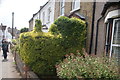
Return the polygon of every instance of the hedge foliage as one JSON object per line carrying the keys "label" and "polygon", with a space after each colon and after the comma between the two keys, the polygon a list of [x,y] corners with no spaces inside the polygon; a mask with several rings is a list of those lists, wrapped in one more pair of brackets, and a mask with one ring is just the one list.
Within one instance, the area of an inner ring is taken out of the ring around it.
{"label": "hedge foliage", "polygon": [[114,59],[109,60],[109,58],[105,57],[100,57],[86,56],[82,57],[84,56],[77,56],[72,53],[70,54],[68,54],[66,59],[65,59],[58,64],[56,66],[57,72],[57,76],[58,74],[59,78],[71,80],[77,80],[81,79],[88,80],[95,80],[93,79],[98,80],[119,80],[116,78],[120,77],[118,75],[118,66]]}
{"label": "hedge foliage", "polygon": [[19,53],[20,51],[20,44],[19,46],[20,42],[19,44],[19,39],[13,39],[11,43],[10,41],[10,45],[11,51],[12,53],[16,53],[14,52]]}
{"label": "hedge foliage", "polygon": [[61,17],[56,20],[55,19],[54,25],[53,23],[49,31],[53,34],[56,35],[61,35],[63,39],[63,42],[62,42],[64,46],[64,48],[70,48],[74,46],[79,46],[84,47],[85,38],[87,37],[85,37],[86,31],[86,26],[85,22],[77,18],[70,18],[63,16]]}
{"label": "hedge foliage", "polygon": [[20,54],[24,62],[30,66],[32,70],[38,74],[39,75],[56,75],[56,73],[55,64],[64,58],[64,55],[71,52],[75,52],[77,50],[81,49],[83,47],[85,39],[85,32],[86,32],[85,28],[86,26],[84,21],[74,18],[70,19],[66,17],[61,17],[55,21],[51,26],[50,32],[46,33],[41,32],[41,21],[39,20],[36,21],[36,23],[34,31],[30,32],[22,33],[20,36]]}

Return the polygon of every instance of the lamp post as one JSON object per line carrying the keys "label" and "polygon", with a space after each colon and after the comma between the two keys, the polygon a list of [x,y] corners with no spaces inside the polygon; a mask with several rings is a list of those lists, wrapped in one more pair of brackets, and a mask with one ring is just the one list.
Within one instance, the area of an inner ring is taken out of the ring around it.
{"label": "lamp post", "polygon": [[14,32],[14,28],[13,30],[14,26],[14,12],[12,12],[12,40],[13,38],[14,33],[13,35]]}

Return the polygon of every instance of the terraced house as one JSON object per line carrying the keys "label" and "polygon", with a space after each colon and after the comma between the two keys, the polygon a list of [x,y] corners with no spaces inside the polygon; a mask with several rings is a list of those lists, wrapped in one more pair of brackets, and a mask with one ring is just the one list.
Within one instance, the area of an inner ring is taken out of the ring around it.
{"label": "terraced house", "polygon": [[40,10],[36,13],[32,15],[34,16],[29,20],[29,31],[33,30],[33,28],[35,25],[35,21],[36,19],[40,19],[42,22],[43,27],[44,25],[43,30],[44,32],[48,32],[48,29],[52,23],[53,23],[55,19],[54,18],[55,11],[54,10],[55,4],[55,0],[50,0],[45,4],[46,5],[40,6]]}
{"label": "terraced house", "polygon": [[[115,24],[115,21],[119,22],[119,18],[117,19],[116,20],[116,15],[118,18],[119,14],[119,10],[115,10],[120,8],[119,4],[119,0],[117,0],[118,2],[113,3],[111,0],[104,0],[104,2],[97,2],[97,0],[94,0],[90,2],[86,2],[83,0],[49,0],[39,11],[39,20],[40,18],[44,27],[42,28],[48,30],[50,26],[54,21],[55,20],[61,16],[66,16],[70,18],[72,17],[76,17],[81,19],[85,21],[86,21],[87,27],[87,34],[86,47],[86,51],[90,54],[97,54],[99,56],[105,54],[103,55],[107,55],[111,56],[113,54],[112,51],[114,51],[116,47],[119,49],[118,45],[119,47],[119,44],[113,44],[114,33],[114,27],[112,30],[112,26],[116,25]],[[110,12],[108,11],[112,11],[112,9],[117,11]],[[112,20],[111,26],[110,24],[111,20]],[[109,25],[111,27],[107,27],[105,27]],[[109,8],[110,6],[110,10]],[[119,25],[118,23],[117,25]],[[113,17],[115,18],[112,18]],[[115,29],[116,31],[116,28]]]}

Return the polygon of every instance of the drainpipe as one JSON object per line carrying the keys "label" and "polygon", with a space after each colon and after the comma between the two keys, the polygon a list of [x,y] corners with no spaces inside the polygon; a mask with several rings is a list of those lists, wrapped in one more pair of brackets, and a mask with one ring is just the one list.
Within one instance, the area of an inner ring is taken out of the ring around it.
{"label": "drainpipe", "polygon": [[96,36],[95,49],[95,56],[97,54],[97,50],[98,42],[98,34],[99,26],[99,22],[103,17],[102,15],[97,21],[96,32]]}
{"label": "drainpipe", "polygon": [[89,54],[91,54],[92,48],[93,39],[94,27],[95,15],[96,2],[96,0],[94,0],[93,4],[93,8],[92,13],[93,11],[92,16],[92,24],[91,33],[90,46]]}

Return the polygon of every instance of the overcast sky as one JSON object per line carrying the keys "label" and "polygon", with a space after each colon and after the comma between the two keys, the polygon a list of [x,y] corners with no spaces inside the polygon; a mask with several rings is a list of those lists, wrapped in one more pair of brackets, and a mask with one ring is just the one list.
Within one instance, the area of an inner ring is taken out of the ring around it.
{"label": "overcast sky", "polygon": [[29,25],[28,21],[32,18],[33,14],[37,12],[39,10],[40,6],[44,5],[48,0],[0,0],[0,25],[2,22],[4,26],[5,25],[8,27],[12,27],[12,12],[14,12],[14,27],[17,27],[17,29],[20,29],[24,27],[29,27]]}

